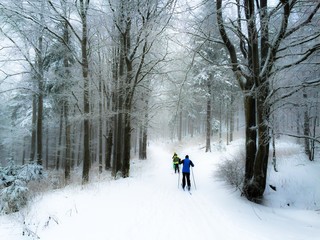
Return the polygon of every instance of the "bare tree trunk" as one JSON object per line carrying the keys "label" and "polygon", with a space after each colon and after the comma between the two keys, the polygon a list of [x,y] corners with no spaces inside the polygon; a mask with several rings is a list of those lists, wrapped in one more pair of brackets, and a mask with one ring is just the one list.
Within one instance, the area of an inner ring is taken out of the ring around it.
{"label": "bare tree trunk", "polygon": [[182,110],[180,106],[179,115],[179,123],[178,127],[179,125],[178,130],[178,140],[181,141],[182,139],[182,127],[183,123],[181,122],[183,122],[182,115]]}
{"label": "bare tree trunk", "polygon": [[[104,168],[105,170],[109,170],[111,168],[111,164],[112,160],[111,158],[112,154],[113,134],[112,130],[113,128],[112,122],[113,124],[113,117],[111,117],[104,121],[105,125],[105,130],[106,134],[105,139],[105,155],[104,160],[105,158]],[[113,103],[113,99],[111,95],[107,92],[107,88],[105,84],[103,84],[103,90],[106,101],[103,102],[104,112],[111,111],[114,104]]]}
{"label": "bare tree trunk", "polygon": [[83,150],[81,146],[83,146],[83,124],[80,124],[79,129],[79,136],[77,144],[77,148],[78,148],[76,152],[77,154],[77,158],[76,156],[77,162],[77,167],[80,166],[80,165],[83,161],[83,154],[84,156]]}
{"label": "bare tree trunk", "polygon": [[46,166],[45,166],[48,171],[49,163],[49,124],[47,124],[46,129],[46,151],[45,156],[46,154],[45,158]]}
{"label": "bare tree trunk", "polygon": [[22,162],[21,160],[23,166],[25,164],[26,150],[26,143],[27,137],[24,137],[23,140],[22,156]]}
{"label": "bare tree trunk", "polygon": [[60,164],[61,155],[62,143],[63,127],[63,115],[64,107],[62,104],[60,111],[60,118],[59,131],[57,151],[56,162],[56,170],[59,170],[60,168],[61,162]]}
{"label": "bare tree trunk", "polygon": [[[254,158],[252,163],[253,165],[253,174],[251,178],[246,180],[244,188],[244,191],[248,199],[254,201],[258,201],[263,195],[264,190],[265,190],[267,166],[269,150],[269,139],[267,121],[267,117],[269,113],[268,108],[266,105],[265,100],[268,95],[269,89],[269,85],[266,85],[266,79],[260,78],[260,60],[263,61],[265,56],[261,55],[263,59],[260,59],[257,27],[255,21],[255,8],[253,0],[246,1],[245,13],[248,24],[248,36],[250,44],[249,49],[249,66],[253,73],[252,78],[256,86],[257,92],[255,92],[257,98],[256,103],[256,109],[255,113],[257,121],[256,125],[258,129],[258,147],[256,153],[252,157]],[[265,41],[263,32],[268,30],[263,28],[261,40],[262,41],[261,50],[262,52],[266,51],[264,41]],[[262,7],[265,7],[266,1],[261,1]]]}
{"label": "bare tree trunk", "polygon": [[68,114],[69,116],[69,110],[68,101],[64,101],[64,111],[65,129],[65,137],[66,141],[65,145],[66,149],[65,148],[66,153],[65,162],[65,167],[64,171],[65,175],[65,181],[67,185],[70,181],[71,160],[71,125],[69,121]]}
{"label": "bare tree trunk", "polygon": [[[43,133],[42,135],[43,125],[43,107],[44,81],[44,77],[43,56],[43,37],[42,35],[44,30],[41,26],[40,33],[39,31],[40,36],[38,38],[38,45],[36,51],[36,63],[37,67],[38,93],[38,100],[37,127],[37,164],[42,165],[42,139]],[[40,12],[40,22],[43,22],[43,12],[44,11]],[[42,0],[41,5],[41,10],[45,9],[44,8],[44,3]]]}
{"label": "bare tree trunk", "polygon": [[309,138],[306,137],[309,136],[310,136],[310,118],[308,109],[308,105],[307,101],[308,97],[306,93],[303,93],[303,97],[305,102],[304,119],[304,136],[307,136],[304,138],[304,142],[305,154],[308,156],[309,160],[311,155],[310,146],[310,142]]}
{"label": "bare tree trunk", "polygon": [[[125,177],[129,177],[130,170],[131,142],[131,114],[132,108],[133,90],[131,86],[133,79],[132,72],[133,74],[133,61],[130,59],[128,59],[128,52],[125,52],[126,60],[126,65],[127,71],[126,80],[125,84],[126,84],[125,88],[124,115],[124,125],[123,152],[122,173],[122,177],[127,178]],[[130,32],[131,26],[132,25],[128,24],[128,29],[124,44],[126,51],[131,48],[130,47],[131,41],[131,37]]]}
{"label": "bare tree trunk", "polygon": [[229,113],[230,112],[229,116],[230,120],[230,126],[229,130],[230,130],[229,138],[229,142],[232,142],[233,140],[233,135],[235,127],[234,118],[235,113],[233,112],[235,112],[234,105],[234,100],[235,98],[233,94],[231,94],[231,98],[230,109]]}
{"label": "bare tree trunk", "polygon": [[221,146],[222,142],[222,101],[220,98],[219,105],[219,143]]}
{"label": "bare tree trunk", "polygon": [[122,169],[123,153],[124,143],[123,145],[124,137],[124,114],[125,116],[124,104],[125,90],[124,92],[125,64],[125,54],[124,52],[126,47],[125,44],[125,37],[122,33],[118,35],[119,46],[114,50],[113,63],[113,78],[115,82],[115,87],[113,95],[113,106],[115,114],[114,118],[113,127],[114,128],[113,133],[113,149],[112,176],[117,178],[117,173]]}
{"label": "bare tree trunk", "polygon": [[[301,119],[301,114],[300,109],[297,114],[296,125],[296,127],[297,135],[300,136],[301,132],[300,126],[301,122],[300,117]],[[300,143],[300,138],[297,138],[297,141],[299,145]]]}
{"label": "bare tree trunk", "polygon": [[148,111],[149,99],[148,101],[149,95],[147,94],[142,94],[142,99],[141,99],[144,105],[143,106],[143,112],[144,112],[142,116],[143,116],[141,120],[139,131],[139,159],[146,159],[147,157],[147,144],[148,120]]}
{"label": "bare tree trunk", "polygon": [[124,104],[124,90],[123,92],[124,85],[123,81],[124,75],[124,67],[123,50],[120,51],[119,62],[119,73],[116,80],[117,81],[116,94],[118,96],[115,96],[116,100],[115,110],[116,114],[114,120],[115,120],[114,125],[114,133],[113,140],[114,138],[113,151],[113,157],[112,174],[115,178],[116,177],[118,172],[122,169],[123,153],[124,146],[123,142],[125,137],[124,134],[124,127],[125,129],[124,122],[125,115]]}
{"label": "bare tree trunk", "polygon": [[30,157],[30,161],[34,161],[35,160],[36,144],[36,132],[37,110],[37,105],[36,96],[37,95],[33,94],[32,101],[32,123],[31,144]]}
{"label": "bare tree trunk", "polygon": [[256,143],[257,134],[255,130],[256,122],[256,111],[255,106],[256,104],[254,96],[248,95],[244,97],[245,124],[245,129],[246,134],[245,145],[246,152],[245,175],[244,181],[243,192],[246,193],[247,191],[247,187],[249,184],[253,176],[254,167],[254,163],[256,151],[257,150]]}
{"label": "bare tree trunk", "polygon": [[206,152],[211,152],[211,125],[212,127],[211,120],[211,95],[210,93],[207,99],[207,106],[206,123]]}
{"label": "bare tree trunk", "polygon": [[[128,105],[127,105],[126,112],[124,115],[124,130],[123,149],[124,153],[123,157],[122,170],[122,177],[124,178],[129,177],[130,169],[130,161],[131,141],[131,115],[128,111],[132,108]],[[130,104],[132,104],[127,102],[126,104]]]}
{"label": "bare tree trunk", "polygon": [[[64,110],[65,130],[65,167],[64,171],[65,179],[65,184],[69,184],[71,176],[71,170],[72,160],[73,156],[72,156],[71,135],[71,124],[69,121],[69,113],[70,115],[69,106],[69,102],[67,97],[66,97],[63,102],[64,106]],[[70,52],[67,46],[68,46],[70,42],[69,30],[69,26],[67,21],[64,21],[64,26],[63,39],[65,44],[64,47],[66,53]],[[65,54],[63,59],[64,69],[64,77],[69,80],[71,76],[69,69],[70,66],[68,56],[69,55]],[[64,16],[67,16],[67,10],[65,4],[64,7]]]}
{"label": "bare tree trunk", "polygon": [[[102,146],[103,142],[103,128],[102,130],[103,126],[102,113],[102,106],[100,110],[99,123],[99,132],[98,136],[99,140],[99,157],[98,155],[99,161],[99,173],[102,173],[103,169],[103,144]],[[103,99],[99,100],[102,101],[102,100]]]}
{"label": "bare tree trunk", "polygon": [[89,81],[88,77],[89,73],[88,54],[88,47],[87,24],[87,13],[89,6],[89,0],[79,0],[80,6],[80,14],[82,25],[81,53],[82,57],[82,63],[83,87],[83,104],[84,112],[83,110],[84,118],[83,125],[84,129],[83,140],[83,149],[84,153],[83,160],[82,183],[84,184],[89,181],[89,174],[91,162],[90,155],[90,126],[89,115],[90,111],[89,94]]}
{"label": "bare tree trunk", "polygon": [[139,127],[138,137],[139,139],[138,138],[139,144],[139,159],[142,159],[143,154],[142,152],[143,136],[143,122],[142,122]]}
{"label": "bare tree trunk", "polygon": [[38,96],[38,106],[37,123],[37,164],[42,165],[42,133],[43,111],[43,86],[42,79],[40,84],[39,82],[39,86],[40,92]]}
{"label": "bare tree trunk", "polygon": [[229,121],[230,115],[230,110],[227,102],[227,108],[226,106],[227,110],[227,113],[226,111],[227,117],[226,115],[226,119],[225,123],[226,121],[226,127],[227,129],[226,134],[226,139],[227,137],[226,141],[228,146],[229,144],[229,138],[230,124],[229,126],[230,119]]}
{"label": "bare tree trunk", "polygon": [[103,115],[102,111],[103,99],[104,94],[103,93],[103,84],[101,67],[102,63],[100,55],[100,51],[98,54],[99,58],[99,131],[98,136],[99,140],[99,157],[98,155],[99,161],[99,173],[101,174],[103,170],[103,129],[103,119],[102,115]]}
{"label": "bare tree trunk", "polygon": [[271,130],[272,144],[273,149],[272,158],[272,164],[275,172],[278,172],[277,167],[276,149],[275,139],[276,137],[274,131],[275,126],[275,122],[274,113],[272,116],[273,121],[272,119],[273,126]]}
{"label": "bare tree trunk", "polygon": [[107,138],[105,142],[106,146],[105,147],[105,170],[109,170],[111,167],[111,162],[112,150],[113,136],[111,128],[110,128],[108,132]]}
{"label": "bare tree trunk", "polygon": [[[123,133],[123,114],[119,111],[122,111],[118,106],[123,104],[119,102],[123,100],[121,100],[121,99],[117,99],[117,106],[116,111],[118,111],[114,118],[114,133],[113,137],[114,141],[113,146],[113,157],[112,172],[112,176],[116,177],[116,176],[118,172],[121,168],[122,158],[122,151],[123,143],[122,145]],[[120,98],[120,97],[121,96],[117,97]]]}
{"label": "bare tree trunk", "polygon": [[142,146],[142,150],[141,159],[147,159],[147,147],[148,135],[147,126],[144,126],[143,131]]}
{"label": "bare tree trunk", "polygon": [[269,155],[269,148],[270,142],[268,122],[269,122],[269,108],[268,103],[264,102],[269,93],[269,87],[266,83],[264,86],[260,88],[261,90],[259,93],[257,103],[257,115],[258,137],[258,147],[254,163],[254,174],[252,180],[246,185],[246,190],[250,200],[259,201],[263,195],[266,186],[267,172],[267,167]]}
{"label": "bare tree trunk", "polygon": [[309,160],[312,161],[314,161],[315,153],[315,140],[313,139],[316,139],[316,130],[317,120],[317,116],[315,116],[314,119],[313,126],[313,130],[311,144],[310,156]]}

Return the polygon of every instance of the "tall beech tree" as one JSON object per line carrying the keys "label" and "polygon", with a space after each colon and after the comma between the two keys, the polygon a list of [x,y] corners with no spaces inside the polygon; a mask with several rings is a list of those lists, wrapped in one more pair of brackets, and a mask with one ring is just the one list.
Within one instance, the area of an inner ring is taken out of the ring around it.
{"label": "tall beech tree", "polygon": [[113,149],[114,154],[113,165],[113,176],[121,169],[122,177],[128,177],[130,169],[130,158],[132,127],[132,118],[133,104],[137,88],[146,78],[155,67],[163,60],[163,55],[156,58],[148,58],[151,54],[158,37],[162,34],[164,29],[169,22],[175,2],[175,0],[167,0],[162,2],[150,0],[142,1],[129,1],[122,0],[118,1],[109,1],[110,8],[113,14],[116,49],[114,55],[114,78],[116,91],[115,108],[116,114],[114,124],[115,131]]}
{"label": "tall beech tree", "polygon": [[[238,0],[232,1],[237,13],[236,20],[231,20],[228,24],[224,19],[223,14],[225,10],[221,0],[217,0],[216,5],[218,26],[222,40],[230,55],[230,63],[239,85],[243,92],[244,98],[246,137],[245,145],[246,151],[245,178],[243,189],[243,193],[250,201],[257,201],[261,199],[266,188],[267,166],[269,154],[269,146],[270,142],[269,133],[269,127],[270,103],[267,99],[271,93],[270,82],[269,80],[274,72],[289,68],[305,61],[317,51],[320,49],[319,44],[314,42],[316,35],[315,31],[311,31],[309,36],[299,36],[299,31],[304,28],[310,26],[316,14],[319,10],[320,4],[314,1],[284,0],[279,1],[277,5],[271,5],[271,1],[265,0],[256,1],[254,0]],[[285,58],[291,54],[287,54],[291,47],[303,45],[307,46],[307,51],[302,47],[299,53],[298,51],[294,60],[287,61]],[[288,20],[297,8],[304,9],[306,14],[300,19],[296,19],[292,23]],[[281,64],[276,67],[277,61],[281,61]],[[231,29],[228,25],[231,24]]]}
{"label": "tall beech tree", "polygon": [[[13,44],[21,55],[23,60],[29,65],[30,72],[28,73],[33,81],[32,112],[32,129],[30,160],[34,161],[41,166],[43,162],[42,156],[43,148],[43,127],[44,97],[45,76],[44,67],[44,60],[47,54],[46,50],[48,46],[47,36],[43,25],[37,24],[40,22],[44,24],[46,21],[44,10],[47,3],[43,0],[40,1],[31,1],[25,4],[23,1],[14,3],[8,7],[5,3],[0,3],[0,7],[2,11],[4,21],[7,26],[0,28],[0,32]],[[29,31],[33,30],[33,35],[30,36]],[[20,73],[16,73],[17,76]]]}
{"label": "tall beech tree", "polygon": [[[90,147],[90,118],[89,120],[90,112],[89,85],[89,54],[88,37],[88,13],[90,4],[90,0],[80,0],[75,2],[80,21],[81,36],[73,26],[69,20],[65,15],[64,8],[61,12],[57,6],[52,1],[48,1],[53,10],[59,15],[63,22],[64,29],[69,28],[75,36],[80,46],[81,52],[81,59],[77,61],[80,62],[83,81],[83,104],[83,108],[82,112],[83,116],[83,158],[82,179],[83,185],[89,181],[89,174],[91,162]],[[66,122],[67,126],[67,131],[70,131],[69,126]],[[67,138],[67,144],[70,144],[70,139]],[[68,163],[67,164],[67,168],[69,168]],[[65,175],[68,177],[68,174]],[[68,155],[71,153],[67,153]]]}

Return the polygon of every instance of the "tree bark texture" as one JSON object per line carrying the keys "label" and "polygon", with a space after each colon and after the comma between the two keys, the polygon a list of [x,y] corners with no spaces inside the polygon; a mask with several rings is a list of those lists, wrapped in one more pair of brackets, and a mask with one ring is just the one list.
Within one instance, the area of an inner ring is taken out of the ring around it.
{"label": "tree bark texture", "polygon": [[31,143],[30,156],[30,160],[33,161],[35,160],[36,144],[36,129],[37,123],[36,125],[37,115],[37,103],[36,96],[34,93],[32,96],[32,121],[31,138]]}
{"label": "tree bark texture", "polygon": [[90,126],[89,115],[90,111],[89,96],[89,75],[88,52],[88,47],[87,24],[87,13],[89,5],[89,0],[79,0],[80,8],[80,14],[82,26],[81,52],[82,60],[82,65],[83,87],[83,112],[84,116],[83,125],[83,152],[84,150],[83,159],[82,179],[83,185],[89,181],[89,174],[91,162],[90,153]]}
{"label": "tree bark texture", "polygon": [[[37,64],[38,70],[37,74],[38,84],[38,106],[37,111],[38,109],[37,116],[37,164],[42,165],[42,144],[43,116],[43,103],[44,81],[43,56],[42,58],[43,52],[43,36],[39,36],[38,41],[38,48],[36,49],[37,57]],[[42,31],[39,33],[42,34]]]}
{"label": "tree bark texture", "polygon": [[[238,33],[246,28],[246,32],[242,34],[249,37],[245,40],[241,37],[241,49],[243,56],[246,60],[246,64],[250,72],[250,76],[243,72],[237,58],[237,53],[234,46],[230,40],[225,29],[225,24],[222,17],[222,0],[217,0],[217,16],[220,34],[229,52],[232,69],[236,77],[244,95],[244,102],[246,129],[246,151],[245,178],[243,188],[243,192],[248,199],[254,201],[262,197],[265,189],[267,165],[268,161],[269,143],[268,133],[269,131],[267,121],[268,121],[269,107],[265,101],[269,92],[268,77],[274,62],[272,61],[265,67],[267,55],[267,52],[271,50],[268,46],[268,22],[266,19],[266,14],[265,9],[268,1],[260,0],[261,13],[257,15],[255,10],[256,8],[254,0],[247,0],[243,1],[244,11],[246,22],[245,26],[241,25],[241,21],[238,21]],[[264,29],[261,30],[261,37],[259,37],[257,26],[259,19],[255,18],[260,15],[260,21]],[[241,8],[240,1],[238,0],[238,17],[241,16]],[[259,49],[259,38],[260,40],[260,52]]]}
{"label": "tree bark texture", "polygon": [[207,99],[206,114],[206,152],[211,152],[211,143],[212,125],[212,86],[212,77],[211,74],[209,78],[207,81],[206,88],[207,86],[208,95],[206,101]]}

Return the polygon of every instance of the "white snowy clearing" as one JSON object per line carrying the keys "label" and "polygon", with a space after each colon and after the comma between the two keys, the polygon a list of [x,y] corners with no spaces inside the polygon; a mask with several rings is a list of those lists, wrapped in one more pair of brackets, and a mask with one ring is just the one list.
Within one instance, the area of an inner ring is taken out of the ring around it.
{"label": "white snowy clearing", "polygon": [[[223,152],[213,150],[211,153],[204,153],[204,149],[198,144],[178,145],[171,142],[163,143],[151,143],[146,161],[132,160],[131,171],[131,177],[125,179],[111,180],[105,177],[84,187],[78,186],[70,186],[66,188],[45,193],[38,197],[25,209],[15,214],[0,216],[0,240],[42,239],[47,240],[123,240],[133,239],[142,240],[168,240],[173,239],[194,240],[198,239],[203,240],[209,239],[222,240],[261,240],[265,239],[282,240],[303,240],[320,239],[320,171],[319,158],[314,162],[309,162],[300,151],[297,145],[288,144],[282,144],[279,148],[278,173],[274,172],[270,166],[268,178],[268,183],[276,186],[278,191],[274,191],[267,187],[264,205],[255,204],[246,200],[236,191],[214,177],[218,165],[223,159],[223,155],[238,152],[240,142],[236,141]],[[179,175],[173,172],[171,160],[174,150],[181,158],[188,154],[195,165],[193,169],[196,190],[192,176],[192,195],[178,187]]]}

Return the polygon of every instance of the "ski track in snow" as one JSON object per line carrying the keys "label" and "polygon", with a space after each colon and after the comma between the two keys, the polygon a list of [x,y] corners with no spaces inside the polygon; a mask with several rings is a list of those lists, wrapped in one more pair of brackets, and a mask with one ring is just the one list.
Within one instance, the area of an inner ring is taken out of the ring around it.
{"label": "ski track in snow", "polygon": [[[161,145],[155,146],[148,156],[148,160],[143,161],[133,160],[131,167],[131,177],[124,179],[93,183],[83,187],[71,187],[53,192],[40,197],[27,209],[16,215],[14,223],[8,216],[0,217],[0,235],[0,240],[11,240],[36,239],[31,236],[22,236],[23,218],[26,222],[26,226],[44,240],[125,240],[129,239],[148,240],[153,239],[166,240],[177,239],[192,240],[196,239],[205,240],[210,239],[225,240],[242,239],[251,240],[317,239],[320,234],[320,224],[314,225],[314,218],[320,219],[319,214],[310,213],[303,219],[297,219],[296,215],[281,209],[276,210],[251,203],[240,197],[239,193],[235,192],[213,178],[213,173],[220,155],[216,154],[197,154],[197,159],[192,153],[193,149],[178,148],[177,153],[182,159],[187,153],[195,165],[193,171],[197,189],[195,189],[193,179],[191,175],[192,195],[180,188],[181,176],[174,174],[171,158],[173,154],[173,149],[166,149]],[[1,238],[3,233],[10,238],[6,239]],[[288,222],[292,216],[292,222]]]}

